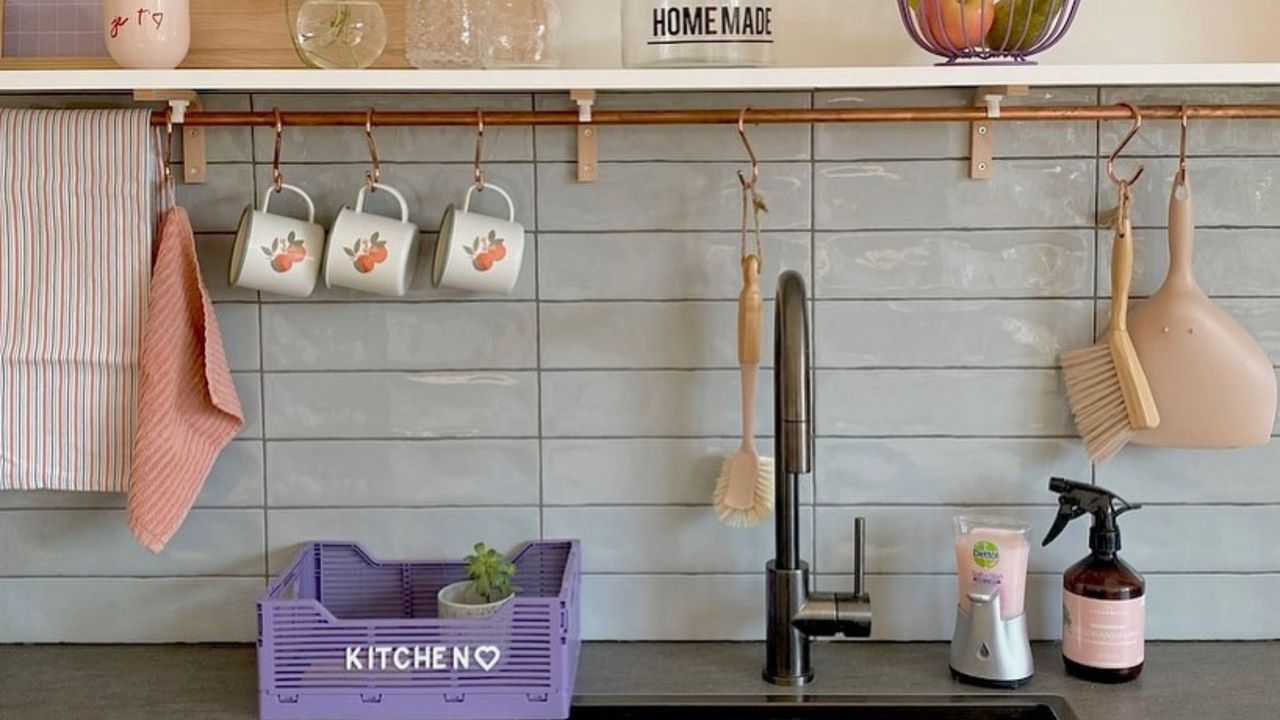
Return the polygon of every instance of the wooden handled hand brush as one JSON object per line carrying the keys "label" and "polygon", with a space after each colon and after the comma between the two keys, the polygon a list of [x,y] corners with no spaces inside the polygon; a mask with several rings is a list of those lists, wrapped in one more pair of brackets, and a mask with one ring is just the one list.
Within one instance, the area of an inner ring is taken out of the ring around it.
{"label": "wooden handled hand brush", "polygon": [[[763,261],[763,247],[761,233],[761,214],[767,211],[767,206],[754,187],[759,172],[752,152],[753,176],[751,182],[739,174],[743,189],[742,260],[743,288],[739,298],[738,319],[738,354],[741,371],[742,409],[742,439],[740,449],[725,460],[716,484],[713,500],[719,519],[726,524],[735,527],[754,527],[770,515],[774,504],[774,459],[759,457],[754,442],[754,418],[758,373],[762,357],[762,335],[763,301],[760,285]],[[748,212],[754,213],[756,254],[746,253]],[[739,127],[745,144],[745,132]]]}
{"label": "wooden handled hand brush", "polygon": [[1090,459],[1097,465],[1108,461],[1141,431],[1157,427],[1160,419],[1152,391],[1127,328],[1127,320],[1134,251],[1130,216],[1131,190],[1128,182],[1122,182],[1112,261],[1112,300],[1110,326],[1103,340],[1091,348],[1065,353],[1061,359],[1071,408]]}

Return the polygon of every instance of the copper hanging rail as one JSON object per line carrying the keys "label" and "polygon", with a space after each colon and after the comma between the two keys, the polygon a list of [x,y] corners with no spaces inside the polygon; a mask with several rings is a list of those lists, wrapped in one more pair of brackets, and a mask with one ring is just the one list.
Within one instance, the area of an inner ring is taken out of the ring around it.
{"label": "copper hanging rail", "polygon": [[[750,109],[746,121],[750,124],[788,124],[886,122],[974,122],[991,120],[1010,121],[1098,121],[1131,119],[1131,110],[1118,106],[1015,106],[1003,108],[999,118],[991,118],[983,107],[824,108],[820,109]],[[742,109],[690,110],[593,111],[591,122],[596,125],[738,125]],[[1144,118],[1150,120],[1181,120],[1185,116],[1190,119],[1280,119],[1280,104],[1252,105],[1191,105],[1143,106],[1141,111]],[[374,123],[379,127],[475,127],[479,121],[475,110],[429,112],[409,111],[376,111]],[[232,112],[188,111],[184,119],[187,127],[275,127],[277,116],[273,111]],[[484,123],[490,126],[576,126],[582,121],[577,110],[570,111],[512,112],[484,112]],[[368,110],[354,111],[314,111],[280,112],[284,125],[295,127],[365,127],[371,118]],[[166,115],[163,111],[153,114],[152,125],[166,126]]]}

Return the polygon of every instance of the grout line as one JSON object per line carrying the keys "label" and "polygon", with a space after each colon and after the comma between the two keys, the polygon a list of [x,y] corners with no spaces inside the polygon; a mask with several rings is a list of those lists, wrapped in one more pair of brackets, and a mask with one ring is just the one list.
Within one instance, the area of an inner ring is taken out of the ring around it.
{"label": "grout line", "polygon": [[[1102,232],[1095,220],[1094,237],[1094,276],[1092,324],[1093,332],[1091,337],[1098,338],[1100,329],[1098,318],[1102,263],[1101,260]],[[1101,214],[1101,196],[1102,190],[1099,178],[1099,161],[1095,159],[1092,173],[1094,189],[1093,196],[1093,218],[1099,218]],[[1095,121],[1095,158],[1101,156],[1102,151],[1101,142],[1103,130],[1103,125],[1101,121]],[[1090,461],[1089,469],[1090,473],[1090,483],[1096,486],[1098,482],[1098,465]],[[1098,106],[1102,104],[1102,89],[1096,89]]]}
{"label": "grout line", "polygon": [[[820,356],[820,344],[822,336],[817,333],[818,283],[816,254],[817,250],[817,237],[818,195],[817,124],[809,124],[809,154],[810,174],[809,241],[810,315],[812,350],[814,357]],[[825,474],[820,471],[822,456],[815,452],[810,477],[812,486],[808,504],[810,509],[811,525],[810,561],[815,574],[819,572],[818,533],[816,518],[819,481]],[[825,401],[814,391],[811,411],[815,419],[820,415],[820,403]],[[810,109],[815,108],[817,101],[815,91],[809,94]],[[816,377],[809,380],[816,385]],[[816,376],[816,363],[812,369]]]}
{"label": "grout line", "polygon": [[[543,349],[540,250],[540,243],[535,242],[531,257],[534,263],[533,273],[535,314],[535,361],[537,370],[536,383],[536,423],[538,439],[538,516],[539,538],[546,539],[545,524],[545,474],[544,425]],[[531,151],[533,168],[532,177],[532,209],[535,233],[539,231],[540,224],[539,208],[538,137],[541,128],[533,127],[530,133]],[[530,94],[530,104],[536,109],[537,99],[536,94]]]}
{"label": "grout line", "polygon": [[[267,408],[265,371],[267,366],[265,355],[264,307],[261,293],[256,293],[257,298],[259,359],[258,373],[260,401],[260,410],[263,436],[260,440],[262,456],[262,502],[263,548],[262,563],[264,579],[269,580],[271,575],[269,560],[270,555],[269,512],[270,508],[269,495],[269,453],[266,423]],[[256,150],[257,132],[250,131],[250,144],[251,170],[254,204],[259,192],[257,154]],[[251,93],[249,97],[250,109],[256,109],[256,95]]]}

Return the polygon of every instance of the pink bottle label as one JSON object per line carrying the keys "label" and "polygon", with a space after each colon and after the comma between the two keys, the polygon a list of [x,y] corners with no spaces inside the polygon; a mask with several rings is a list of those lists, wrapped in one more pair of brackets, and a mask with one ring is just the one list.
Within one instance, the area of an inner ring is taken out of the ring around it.
{"label": "pink bottle label", "polygon": [[1063,652],[1068,659],[1086,666],[1103,669],[1127,669],[1143,664],[1145,655],[1145,596],[1134,600],[1122,601],[1089,599],[1069,592],[1064,592],[1063,641]]}

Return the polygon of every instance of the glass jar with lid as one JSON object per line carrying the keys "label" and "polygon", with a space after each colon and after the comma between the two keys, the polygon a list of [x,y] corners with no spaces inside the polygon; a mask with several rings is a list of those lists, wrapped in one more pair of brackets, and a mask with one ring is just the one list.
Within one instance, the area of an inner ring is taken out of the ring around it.
{"label": "glass jar with lid", "polygon": [[406,52],[409,63],[420,68],[476,68],[482,65],[482,46],[481,27],[486,0],[409,0],[406,10]]}
{"label": "glass jar with lid", "polygon": [[624,0],[622,24],[624,64],[629,67],[693,67],[704,66],[755,67],[773,65],[777,20],[775,8],[781,0]]}

